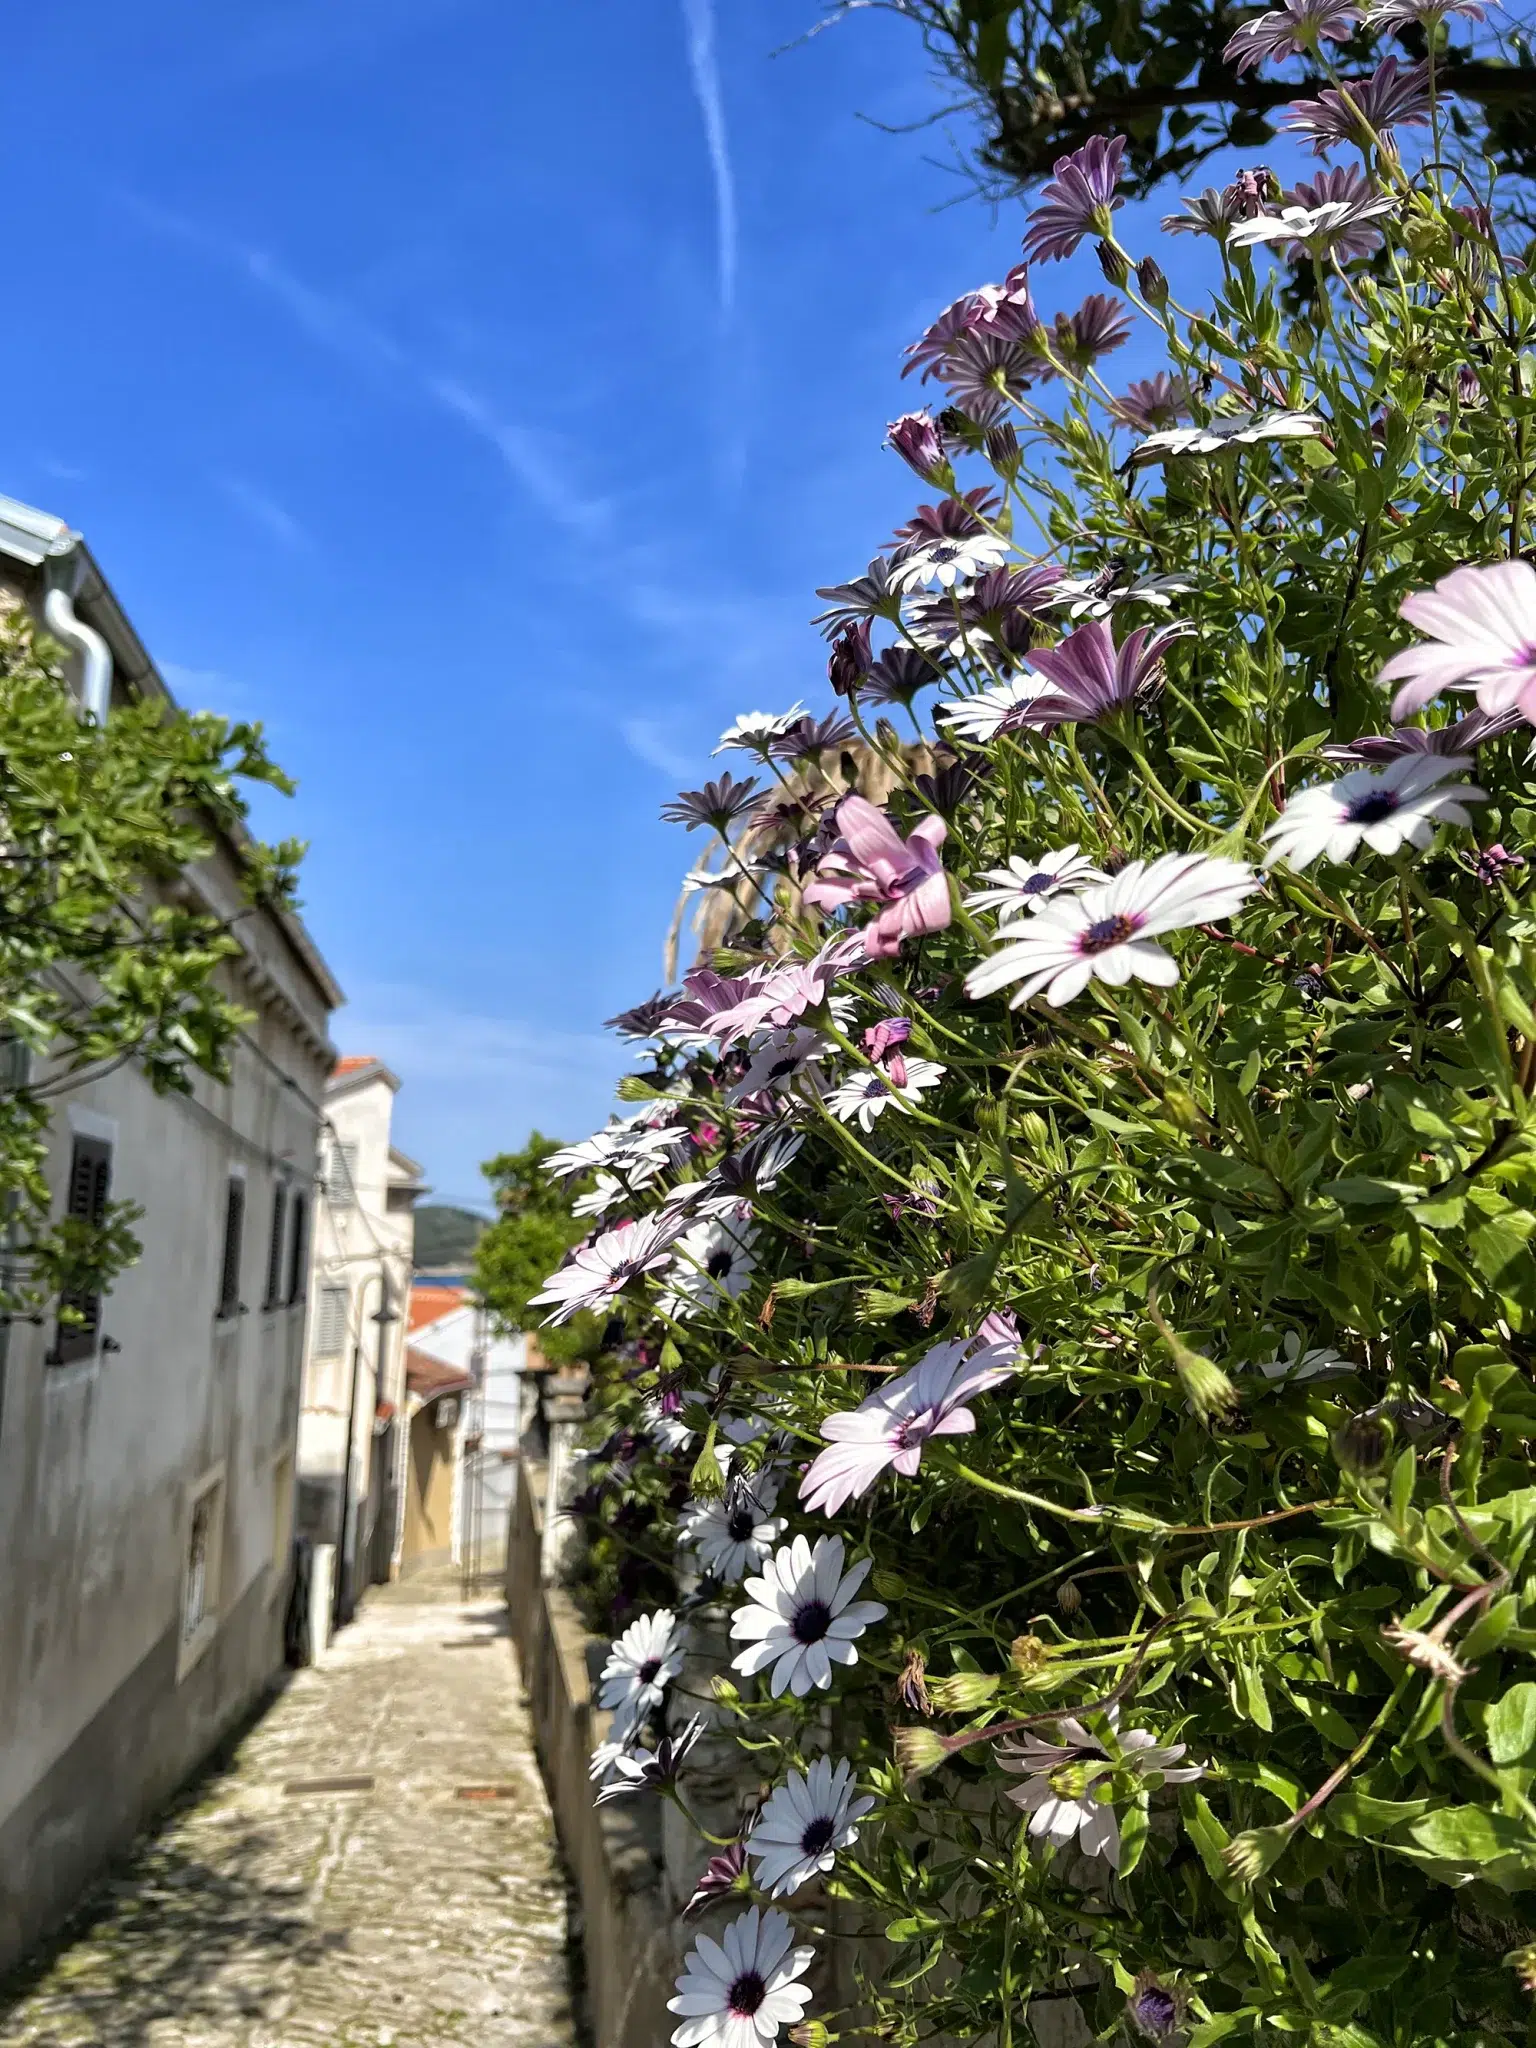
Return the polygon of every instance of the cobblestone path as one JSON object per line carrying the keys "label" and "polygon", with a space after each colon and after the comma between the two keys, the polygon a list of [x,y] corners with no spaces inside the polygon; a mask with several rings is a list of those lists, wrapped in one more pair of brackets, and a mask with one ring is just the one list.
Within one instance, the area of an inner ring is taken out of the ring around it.
{"label": "cobblestone path", "polygon": [[[572,2048],[565,1892],[500,1607],[413,1602],[409,1585],[377,1591],[319,1668],[303,1670],[244,1740],[225,1773],[208,1780],[121,1864],[72,1926],[64,1946],[0,1994],[0,2048],[456,2048]],[[372,1779],[367,1788],[320,1790],[314,1780]]]}

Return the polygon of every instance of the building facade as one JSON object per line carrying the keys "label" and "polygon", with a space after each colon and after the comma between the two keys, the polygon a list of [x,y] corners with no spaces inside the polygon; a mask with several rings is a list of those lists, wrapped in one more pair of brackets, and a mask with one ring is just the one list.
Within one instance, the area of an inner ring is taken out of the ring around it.
{"label": "building facade", "polygon": [[447,1562],[459,1564],[467,1581],[501,1578],[519,1469],[519,1452],[533,1403],[525,1400],[526,1373],[537,1368],[537,1352],[525,1336],[497,1337],[484,1308],[460,1275],[418,1274],[410,1296],[406,1383],[410,1447],[401,1572]]}
{"label": "building facade", "polygon": [[399,1080],[381,1061],[364,1054],[339,1059],[325,1086],[322,1163],[311,1251],[311,1314],[299,1435],[300,1528],[327,1556],[328,1568],[316,1577],[316,1598],[331,1601],[330,1626],[348,1619],[367,1584],[387,1582],[400,1568],[407,1466],[405,1412],[406,1315],[413,1263],[414,1205],[424,1191],[420,1167],[391,1143],[392,1116]]}
{"label": "building facade", "polygon": [[[189,1096],[157,1095],[131,1063],[63,1093],[51,1130],[49,1176],[62,1215],[80,1188],[140,1205],[141,1256],[97,1303],[85,1327],[12,1323],[0,1359],[0,1969],[65,1914],[87,1880],[252,1709],[283,1668],[313,1204],[325,1082],[334,1058],[327,1021],[341,994],[298,919],[261,909],[237,917],[241,956],[227,965],[230,991],[255,1018],[236,1042],[227,1082],[196,1075]],[[0,585],[20,596],[75,653],[75,682],[100,717],[132,698],[167,698],[166,688],[80,537],[46,514],[0,499]],[[240,845],[226,841],[181,884],[223,918],[240,912]]]}

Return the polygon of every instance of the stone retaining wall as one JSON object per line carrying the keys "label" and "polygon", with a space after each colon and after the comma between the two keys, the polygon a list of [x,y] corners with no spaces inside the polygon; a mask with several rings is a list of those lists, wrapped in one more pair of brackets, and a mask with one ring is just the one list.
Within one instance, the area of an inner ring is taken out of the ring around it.
{"label": "stone retaining wall", "polygon": [[666,1901],[661,1855],[661,1837],[654,1802],[626,1801],[595,1808],[587,1767],[598,1734],[593,1725],[594,1648],[600,1657],[606,1646],[592,1643],[570,1598],[559,1587],[540,1583],[547,1468],[530,1460],[524,1466],[508,1541],[506,1597],[533,1723],[536,1749],[579,1906],[585,1968],[587,2013],[595,2048],[665,2048],[675,2021],[665,2008],[677,1966],[678,1932],[675,1911]]}

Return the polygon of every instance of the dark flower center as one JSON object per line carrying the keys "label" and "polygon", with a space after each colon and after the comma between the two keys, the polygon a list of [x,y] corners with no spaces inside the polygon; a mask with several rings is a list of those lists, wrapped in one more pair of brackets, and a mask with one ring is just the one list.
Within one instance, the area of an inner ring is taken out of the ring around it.
{"label": "dark flower center", "polygon": [[1350,805],[1348,813],[1349,822],[1368,826],[1388,818],[1400,808],[1401,800],[1395,792],[1388,790],[1379,790],[1370,792]]}
{"label": "dark flower center", "polygon": [[731,1515],[727,1524],[728,1533],[733,1541],[743,1542],[751,1538],[755,1525],[754,1512],[748,1508],[741,1508]]}
{"label": "dark flower center", "polygon": [[958,547],[949,543],[932,543],[927,550],[930,561],[936,564],[943,564],[957,559],[963,551]]}
{"label": "dark flower center", "polygon": [[649,1684],[654,1681],[661,1667],[661,1660],[657,1658],[650,1658],[641,1664],[638,1671],[638,1676],[642,1684]]}
{"label": "dark flower center", "polygon": [[1020,886],[1022,894],[1032,895],[1046,891],[1054,884],[1055,876],[1042,869],[1030,875]]}
{"label": "dark flower center", "polygon": [[755,2015],[760,2008],[766,1996],[766,1986],[761,1976],[755,1971],[745,1971],[733,1981],[727,1992],[728,2009],[733,2015],[747,2017]]}
{"label": "dark flower center", "polygon": [[791,1621],[791,1632],[797,1642],[807,1645],[821,1641],[827,1634],[832,1617],[830,1607],[822,1600],[812,1599],[797,1609]]}
{"label": "dark flower center", "polygon": [[1118,915],[1095,922],[1082,933],[1078,942],[1080,952],[1088,954],[1097,954],[1127,942],[1134,936],[1138,926],[1137,920],[1124,915]]}
{"label": "dark flower center", "polygon": [[800,1847],[806,1856],[820,1856],[831,1845],[835,1831],[834,1820],[828,1816],[818,1816],[808,1824],[802,1835]]}
{"label": "dark flower center", "polygon": [[732,1262],[732,1256],[729,1250],[718,1249],[708,1255],[706,1262],[706,1270],[711,1278],[719,1279],[729,1272]]}
{"label": "dark flower center", "polygon": [[798,1059],[792,1054],[784,1057],[769,1068],[766,1078],[770,1081],[775,1081],[794,1074],[798,1066]]}
{"label": "dark flower center", "polygon": [[864,1094],[867,1099],[873,1099],[884,1095],[890,1092],[885,1081],[876,1076],[871,1075],[864,1086]]}

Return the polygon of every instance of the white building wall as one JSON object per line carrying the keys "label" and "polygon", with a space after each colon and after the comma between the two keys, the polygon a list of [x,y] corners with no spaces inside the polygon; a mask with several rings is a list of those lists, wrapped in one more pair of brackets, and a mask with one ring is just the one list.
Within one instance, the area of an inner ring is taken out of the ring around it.
{"label": "white building wall", "polygon": [[[248,957],[233,991],[258,1017],[235,1049],[228,1083],[196,1077],[190,1096],[158,1096],[131,1065],[63,1096],[52,1133],[49,1174],[61,1209],[74,1133],[112,1142],[111,1199],[137,1203],[142,1254],[104,1298],[97,1352],[65,1364],[50,1363],[56,1323],[11,1325],[0,1380],[0,1967],[59,1914],[100,1860],[166,1797],[281,1668],[306,1299],[264,1300],[274,1188],[313,1185],[329,998],[269,918],[243,921]],[[204,1621],[183,1634],[191,1521],[200,1492],[211,1488],[215,1511],[206,1548]],[[238,1312],[217,1315],[228,1185],[233,1175],[245,1183]]]}
{"label": "white building wall", "polygon": [[[387,1548],[397,1558],[401,1493],[406,1315],[413,1259],[414,1220],[409,1208],[390,1208],[390,1190],[404,1185],[391,1163],[391,1126],[396,1080],[376,1065],[333,1077],[327,1085],[311,1262],[312,1315],[299,1432],[300,1511],[307,1532],[320,1541],[338,1542],[343,1491],[349,1504],[350,1593],[355,1595],[368,1578],[369,1502],[392,1517]],[[340,1349],[320,1356],[322,1301],[326,1289],[344,1289],[346,1306]],[[380,1403],[395,1410],[396,1428],[375,1430]],[[338,1166],[338,1147],[355,1162],[349,1188]],[[352,1448],[350,1484],[342,1487],[349,1436]],[[394,1319],[383,1323],[373,1320],[382,1309]],[[387,1460],[391,1469],[375,1471],[375,1460]]]}

